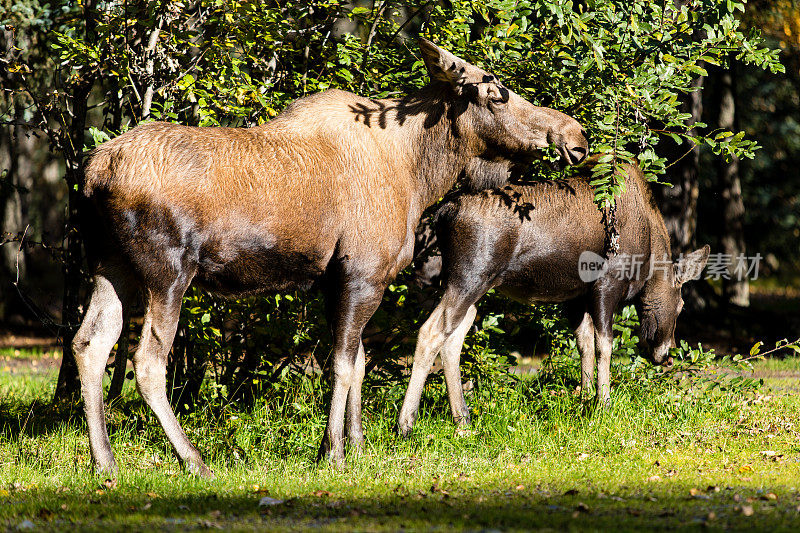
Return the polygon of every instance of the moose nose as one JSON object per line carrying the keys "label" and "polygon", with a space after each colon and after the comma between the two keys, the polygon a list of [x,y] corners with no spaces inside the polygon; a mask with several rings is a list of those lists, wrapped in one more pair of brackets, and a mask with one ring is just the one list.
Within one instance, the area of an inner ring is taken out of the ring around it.
{"label": "moose nose", "polygon": [[583,161],[586,157],[588,152],[587,148],[582,146],[566,146],[565,149],[566,155],[569,162],[574,165],[579,163]]}

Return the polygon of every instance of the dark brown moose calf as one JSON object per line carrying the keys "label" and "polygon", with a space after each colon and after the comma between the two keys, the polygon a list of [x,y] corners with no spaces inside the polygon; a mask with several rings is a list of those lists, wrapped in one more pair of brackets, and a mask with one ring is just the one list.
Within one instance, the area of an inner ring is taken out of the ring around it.
{"label": "dark brown moose calf", "polygon": [[[96,148],[87,165],[82,192],[86,199],[84,234],[95,271],[92,298],[73,345],[79,369],[93,459],[98,470],[115,473],[116,465],[105,425],[102,384],[106,360],[121,331],[123,311],[140,292],[146,297],[146,315],[134,362],[138,390],[155,413],[181,460],[195,473],[213,475],[184,434],[166,398],[165,367],[176,330],[182,298],[191,283],[221,294],[236,295],[318,286],[324,293],[333,340],[333,386],[329,417],[319,454],[340,463],[344,458],[345,413],[349,440],[356,447],[362,446],[361,388],[365,367],[361,331],[378,306],[386,286],[412,259],[415,230],[422,212],[455,185],[460,176],[471,186],[502,186],[513,166],[526,163],[552,142],[568,165],[582,161],[589,151],[584,129],[572,118],[554,110],[534,106],[509,90],[493,75],[466,62],[423,39],[420,48],[432,83],[414,94],[400,99],[373,100],[335,89],[299,99],[272,121],[255,128],[200,128],[161,123],[144,124]],[[489,183],[480,169],[489,164],[506,168]]]}
{"label": "dark brown moose calf", "polygon": [[[576,333],[582,368],[581,387],[586,392],[591,386],[597,351],[597,397],[604,405],[610,401],[610,363],[613,337],[612,324],[614,312],[622,302],[634,301],[641,321],[640,337],[651,360],[658,365],[668,362],[677,317],[682,308],[681,286],[701,273],[710,252],[707,245],[673,264],[668,233],[645,180],[638,168],[628,166],[624,194],[617,200],[617,225],[619,233],[619,252],[606,262],[602,256],[607,234],[587,179],[578,177],[561,182],[548,182],[526,186],[507,186],[501,189],[464,195],[444,204],[436,214],[435,230],[442,257],[443,298],[420,330],[410,382],[398,420],[398,432],[408,437],[415,421],[424,383],[437,353],[441,354],[452,413],[457,425],[469,423],[469,412],[464,400],[459,367],[460,354],[464,338],[476,315],[475,303],[491,288],[520,302],[564,302]],[[586,163],[587,170],[597,162],[598,155]]]}

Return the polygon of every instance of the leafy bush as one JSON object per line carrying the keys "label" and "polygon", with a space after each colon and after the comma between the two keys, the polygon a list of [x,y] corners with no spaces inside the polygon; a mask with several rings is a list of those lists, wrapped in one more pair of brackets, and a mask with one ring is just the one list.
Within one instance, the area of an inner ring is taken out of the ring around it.
{"label": "leafy bush", "polygon": [[[104,3],[97,13],[78,2],[59,9],[32,4],[11,10],[1,21],[18,34],[37,32],[38,46],[20,46],[8,64],[18,98],[13,102],[62,149],[73,145],[65,117],[73,116],[73,99],[94,97],[98,107],[88,116],[94,142],[100,142],[148,117],[194,125],[250,125],[266,121],[299,96],[334,87],[376,98],[404,94],[428,81],[413,39],[418,33],[498,75],[507,85],[536,104],[550,106],[572,114],[584,124],[593,141],[593,150],[610,154],[594,170],[597,203],[606,204],[625,187],[613,170],[620,161],[637,161],[652,180],[663,173],[666,161],[654,151],[661,138],[711,146],[715,153],[748,157],[756,147],[739,132],[709,131],[681,109],[678,96],[693,89],[693,80],[705,73],[704,64],[724,64],[732,54],[741,62],[776,71],[782,70],[774,51],[764,48],[758,35],[741,33],[736,15],[744,10],[744,2],[728,0],[684,0],[680,2],[632,2],[628,0],[507,0],[432,2],[419,0],[375,3],[372,9],[339,0],[269,3],[202,0],[188,6],[178,2]],[[176,405],[191,407],[208,372],[213,378],[214,397],[251,400],[288,374],[307,375],[324,368],[330,344],[319,299],[313,294],[292,294],[255,299],[223,300],[194,291],[187,295],[170,369]],[[412,287],[407,274],[390,288],[367,333],[372,356],[368,386],[394,389],[406,367],[400,361],[411,353],[415,334],[436,296]],[[535,308],[507,314],[490,310],[508,305],[488,298],[480,321],[465,350],[465,373],[480,393],[488,382],[502,381],[509,360],[501,348],[506,327],[496,320],[497,315],[521,317],[519,324],[537,321],[540,335],[562,352],[575,347],[556,314]],[[623,316],[616,349],[635,354]],[[547,170],[535,165],[530,174],[540,178]]]}

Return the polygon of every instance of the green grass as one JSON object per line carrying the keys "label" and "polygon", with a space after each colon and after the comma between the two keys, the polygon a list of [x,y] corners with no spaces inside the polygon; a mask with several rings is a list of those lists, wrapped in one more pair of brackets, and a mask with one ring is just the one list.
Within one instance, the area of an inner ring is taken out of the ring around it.
{"label": "green grass", "polygon": [[[346,469],[340,470],[313,461],[324,426],[322,389],[310,380],[286,383],[248,411],[213,400],[181,421],[218,476],[213,482],[193,478],[181,470],[153,417],[128,385],[122,402],[109,412],[111,440],[122,471],[115,487],[92,475],[83,413],[78,406],[49,406],[55,375],[21,371],[0,377],[0,527],[12,529],[27,521],[44,530],[119,530],[140,531],[221,528],[234,530],[289,529],[392,531],[406,529],[520,530],[534,528],[561,530],[723,529],[776,531],[800,529],[800,393],[800,384],[782,373],[800,372],[800,361],[796,358],[756,364],[757,373],[767,376],[760,391],[721,390],[705,394],[689,381],[680,386],[664,386],[631,378],[615,384],[613,408],[604,412],[591,409],[570,392],[574,382],[560,374],[475,389],[470,400],[474,421],[471,435],[457,436],[448,415],[440,379],[429,385],[413,438],[402,442],[391,431],[402,389],[365,391],[367,447],[363,455],[349,457]],[[259,499],[265,495],[282,500],[282,504],[259,508]]]}

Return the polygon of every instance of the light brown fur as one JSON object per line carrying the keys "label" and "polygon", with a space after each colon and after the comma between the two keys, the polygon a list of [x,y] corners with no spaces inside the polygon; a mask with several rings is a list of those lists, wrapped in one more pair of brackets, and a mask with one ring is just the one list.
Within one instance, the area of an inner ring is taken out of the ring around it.
{"label": "light brown fur", "polygon": [[[272,121],[256,128],[197,128],[164,123],[144,124],[98,147],[87,164],[83,192],[87,200],[87,249],[97,266],[98,291],[105,291],[95,307],[114,299],[108,288],[113,286],[124,309],[128,304],[128,286],[144,292],[148,305],[142,344],[135,358],[138,385],[182,459],[200,474],[211,475],[189,443],[165,399],[163,375],[184,292],[191,282],[221,294],[243,294],[319,287],[324,291],[333,338],[333,391],[328,425],[320,452],[340,463],[344,458],[343,419],[347,408],[347,433],[357,447],[363,442],[360,412],[360,389],[364,371],[361,331],[379,304],[385,287],[412,259],[415,229],[423,210],[447,192],[462,175],[470,184],[467,169],[482,166],[478,161],[495,161],[507,168],[536,156],[541,149],[554,142],[566,164],[582,161],[588,149],[585,133],[575,120],[557,111],[533,106],[508,90],[493,76],[422,39],[421,50],[435,83],[404,99],[373,100],[335,89],[297,100]],[[116,469],[96,403],[97,376],[84,383],[85,396],[94,402],[87,412],[93,454],[100,470]],[[76,358],[101,358],[100,350],[87,349],[97,328],[116,332],[116,320],[101,320],[99,310],[91,308],[75,340]],[[506,172],[493,178],[500,184],[508,179]]]}

